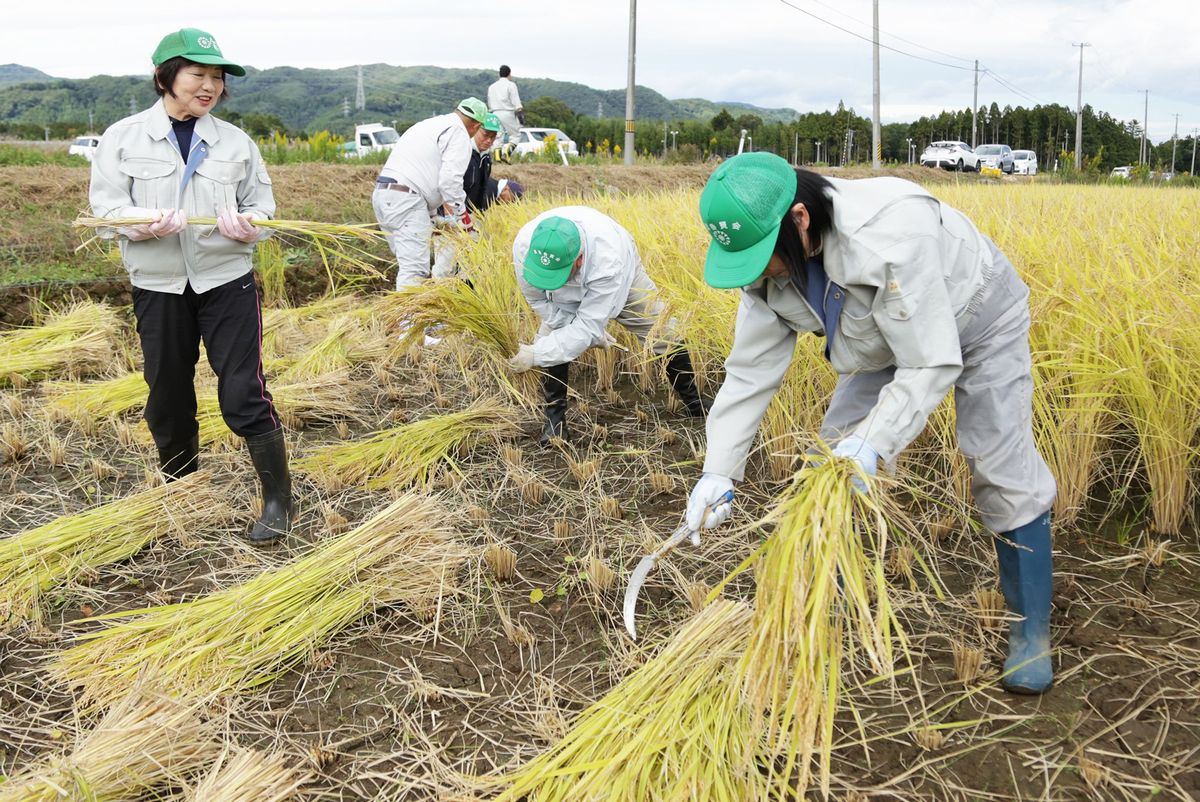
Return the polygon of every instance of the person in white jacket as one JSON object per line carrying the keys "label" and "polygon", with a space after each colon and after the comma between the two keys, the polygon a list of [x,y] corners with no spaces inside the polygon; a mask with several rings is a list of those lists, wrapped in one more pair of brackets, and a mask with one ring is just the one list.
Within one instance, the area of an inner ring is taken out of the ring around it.
{"label": "person in white jacket", "polygon": [[503,127],[503,135],[497,144],[504,144],[515,142],[520,126],[524,124],[523,105],[516,85],[511,76],[511,68],[507,65],[500,65],[498,79],[490,85],[487,92],[487,108],[499,118]]}
{"label": "person in white jacket", "polygon": [[[268,544],[289,531],[293,509],[284,432],[267,385],[262,358],[261,304],[251,258],[263,231],[252,222],[272,219],[276,209],[271,183],[255,141],[236,126],[213,117],[211,111],[225,95],[226,75],[245,76],[245,69],[225,58],[211,33],[187,27],[164,36],[152,57],[154,87],[160,99],[150,108],[114,123],[105,131],[92,163],[89,199],[94,215],[105,218],[144,219],[152,222],[106,229],[103,236],[116,237],[132,284],[133,308],[144,359],[143,372],[149,391],[143,414],[157,447],[161,469],[168,482],[194,472],[199,466],[199,443],[194,375],[201,341],[218,380],[218,402],[226,425],[244,439],[262,487],[263,512],[247,535],[253,544]],[[216,226],[189,224],[189,218],[216,217]]]}
{"label": "person in white jacket", "polygon": [[453,112],[416,123],[401,136],[382,169],[372,195],[372,203],[377,220],[398,263],[396,290],[419,283],[431,276],[430,245],[434,214],[447,217],[468,232],[474,230],[462,180],[470,160],[473,137],[488,115],[485,105],[478,98],[466,98]]}
{"label": "person in white jacket", "polygon": [[[544,446],[556,437],[567,440],[565,421],[570,363],[591,347],[608,345],[607,323],[612,319],[636,335],[644,345],[663,312],[663,304],[657,298],[657,288],[645,272],[633,236],[613,219],[587,206],[568,206],[550,209],[527,222],[515,237],[512,254],[521,293],[542,321],[538,337],[532,344],[522,344],[509,364],[514,371],[523,372],[535,367],[542,368],[545,420],[540,441]],[[703,417],[708,406],[696,390],[690,357],[684,346],[668,334],[667,339],[657,338],[647,344],[654,353],[665,358],[667,376],[690,416]]]}
{"label": "person in white jacket", "polygon": [[896,178],[837,180],[793,168],[773,153],[752,153],[726,160],[711,176],[700,198],[700,215],[712,239],[704,269],[705,282],[717,288],[742,288],[734,342],[726,364],[726,378],[714,401],[707,425],[707,450],[703,472],[688,502],[688,525],[695,530],[719,525],[731,514],[731,503],[720,500],[742,476],[756,430],[792,359],[796,334],[809,331],[826,336],[826,354],[839,376],[819,437],[836,445],[832,453],[857,461],[864,490],[880,459],[889,462],[919,434],[936,405],[954,387],[959,444],[972,470],[972,491],[985,525],[995,534],[1002,588],[1009,610],[1020,618],[1010,625],[1009,652],[1002,683],[1013,692],[1042,693],[1053,683],[1050,649],[1051,563],[1050,509],[1056,495],[1055,481],[1033,441],[1028,290],[1004,254],[963,215],[915,184]]}

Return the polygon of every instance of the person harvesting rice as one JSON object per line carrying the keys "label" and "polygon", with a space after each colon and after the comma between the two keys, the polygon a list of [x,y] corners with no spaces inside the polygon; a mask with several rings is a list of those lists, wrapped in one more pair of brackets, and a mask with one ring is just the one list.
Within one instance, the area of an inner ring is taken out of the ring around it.
{"label": "person harvesting rice", "polygon": [[[201,339],[217,379],[220,408],[228,428],[244,438],[262,486],[263,511],[247,537],[255,544],[269,543],[289,531],[292,513],[291,489],[283,431],[263,373],[261,303],[252,268],[252,253],[262,233],[250,221],[271,219],[276,212],[271,183],[255,142],[242,130],[209,114],[226,93],[226,75],[244,76],[246,70],[225,58],[211,33],[187,27],[164,36],[152,56],[154,87],[160,99],[150,108],[113,124],[104,134],[92,164],[90,203],[96,217],[148,219],[147,223],[110,229],[105,236],[116,236],[133,286],[133,303],[144,360],[143,374],[149,389],[144,415],[157,447],[161,468],[169,481],[191,473],[198,468],[199,443],[194,375]],[[188,226],[188,218],[216,216],[216,226]]]}
{"label": "person harvesting rice", "polygon": [[702,475],[690,495],[686,514],[691,529],[717,527],[731,515],[731,502],[718,503],[741,477],[755,432],[792,359],[797,331],[826,335],[826,355],[840,377],[819,433],[837,455],[855,460],[865,475],[874,476],[879,459],[889,462],[919,435],[928,417],[952,386],[955,391],[958,439],[972,472],[972,491],[985,525],[995,534],[1002,590],[1009,610],[1019,619],[1011,623],[1003,686],[1016,693],[1042,693],[1053,684],[1050,652],[1051,558],[1050,510],[1056,491],[1054,479],[1035,446],[1032,429],[1028,291],[1005,255],[962,214],[942,203],[916,184],[892,177],[840,181],[793,168],[773,153],[750,153],[727,160],[712,174],[700,198],[700,216],[711,237],[703,278],[713,287],[742,289],[734,342],[707,424],[707,452]]}

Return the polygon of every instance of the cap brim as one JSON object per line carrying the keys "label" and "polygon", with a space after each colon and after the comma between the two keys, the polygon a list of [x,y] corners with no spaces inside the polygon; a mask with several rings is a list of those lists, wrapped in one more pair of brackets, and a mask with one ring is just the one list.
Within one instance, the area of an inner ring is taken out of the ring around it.
{"label": "cap brim", "polygon": [[246,72],[244,68],[238,65],[229,62],[219,57],[202,55],[185,55],[184,58],[197,63],[223,67],[226,72],[235,76],[241,77],[245,76]]}
{"label": "cap brim", "polygon": [[756,281],[765,270],[773,252],[777,240],[780,224],[776,225],[754,245],[738,251],[728,251],[720,247],[715,240],[710,243],[704,266],[704,279],[711,287],[724,289],[744,287]]}
{"label": "cap brim", "polygon": [[559,289],[568,281],[571,272],[571,268],[563,268],[553,269],[542,265],[537,257],[527,256],[524,265],[524,278],[532,286],[540,290],[551,291]]}

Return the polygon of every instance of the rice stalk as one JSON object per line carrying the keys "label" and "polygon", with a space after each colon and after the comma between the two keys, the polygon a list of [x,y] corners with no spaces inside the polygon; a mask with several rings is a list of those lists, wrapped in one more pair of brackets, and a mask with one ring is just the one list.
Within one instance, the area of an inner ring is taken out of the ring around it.
{"label": "rice stalk", "polygon": [[25,621],[39,622],[43,619],[42,601],[48,591],[81,579],[99,568],[128,559],[154,540],[173,531],[189,531],[233,515],[225,501],[225,492],[213,484],[211,474],[198,472],[180,480],[151,489],[72,515],[61,517],[34,529],[0,540],[0,635]]}
{"label": "rice stalk", "polygon": [[82,302],[50,314],[42,324],[0,332],[0,386],[66,374],[91,375],[111,368],[120,360],[119,340],[122,326],[115,310],[105,303]]}
{"label": "rice stalk", "polygon": [[244,750],[231,757],[227,751],[220,756],[211,770],[196,786],[184,795],[185,802],[281,802],[293,798],[300,786],[308,780],[308,774],[288,768],[282,754],[267,754],[254,750]]}
{"label": "rice stalk", "polygon": [[77,645],[59,654],[49,669],[56,677],[82,690],[82,704],[104,704],[121,695],[143,671],[173,693],[202,694],[242,691],[266,684],[329,642],[338,632],[377,608],[398,603],[414,608],[433,603],[453,588],[458,567],[468,554],[454,539],[449,521],[452,514],[439,499],[407,493],[353,531],[318,544],[308,555],[229,588],[187,602],[103,615],[90,620],[107,622],[105,629],[81,635]]}
{"label": "rice stalk", "polygon": [[61,800],[125,800],[146,798],[171,786],[211,762],[220,750],[214,725],[198,716],[196,707],[159,695],[137,691],[116,702],[92,730],[82,735],[72,751],[29,767],[0,784],[0,802],[57,802]]}
{"label": "rice stalk", "polygon": [[309,474],[310,479],[323,488],[334,490],[354,486],[376,489],[401,487],[408,484],[428,485],[435,468],[444,463],[453,464],[452,453],[465,443],[472,443],[483,437],[501,434],[513,428],[511,409],[496,402],[484,400],[476,403],[466,409],[417,421],[377,432],[366,439],[333,444],[316,449],[294,462],[295,470]]}
{"label": "rice stalk", "polygon": [[648,661],[577,717],[564,737],[547,751],[512,772],[482,780],[485,786],[504,785],[495,802],[558,802],[563,800],[602,799],[612,802],[642,802],[700,800],[731,802],[765,798],[764,778],[756,766],[746,764],[745,755],[754,751],[755,739],[749,716],[740,703],[734,667],[748,637],[750,610],[742,603],[719,599],[692,618],[660,653]]}

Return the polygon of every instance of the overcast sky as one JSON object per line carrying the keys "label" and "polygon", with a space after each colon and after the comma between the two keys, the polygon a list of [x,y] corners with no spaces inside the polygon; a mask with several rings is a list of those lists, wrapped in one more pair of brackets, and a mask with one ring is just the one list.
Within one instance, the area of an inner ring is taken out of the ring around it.
{"label": "overcast sky", "polygon": [[[6,3],[0,35],[0,63],[16,62],[61,77],[148,73],[150,54],[163,34],[183,26],[211,31],[229,59],[254,66],[341,67],[362,63],[487,68],[509,63],[516,77],[546,77],[613,89],[625,87],[629,8],[624,0],[439,3],[422,0],[291,0],[198,6],[161,0],[126,0],[112,7],[96,0],[57,0],[50,4]],[[906,121],[947,108],[970,107],[974,58],[988,71],[980,79],[979,102],[1031,106],[1039,102],[1075,106],[1080,52],[1072,43],[1091,42],[1084,52],[1084,101],[1121,119],[1143,119],[1144,88],[1150,90],[1149,132],[1154,140],[1170,139],[1177,113],[1180,137],[1200,126],[1200,19],[1195,0],[962,0],[953,2],[880,0],[881,43],[939,64],[884,49],[882,53],[882,121]],[[834,108],[840,99],[866,117],[871,113],[871,44],[818,18],[870,39],[872,0],[643,0],[638,4],[637,81],[671,98],[698,97],[809,111]],[[621,116],[622,109],[605,109],[606,115]]]}

